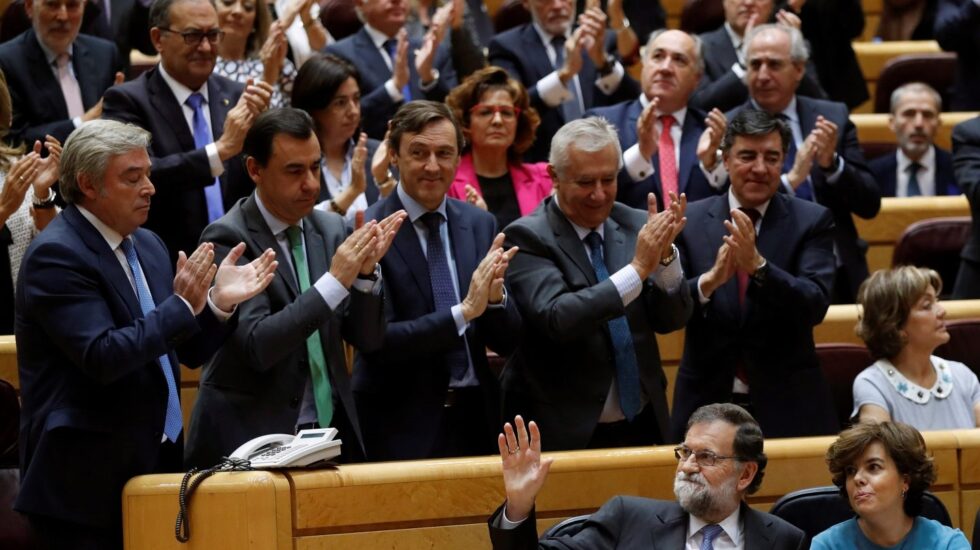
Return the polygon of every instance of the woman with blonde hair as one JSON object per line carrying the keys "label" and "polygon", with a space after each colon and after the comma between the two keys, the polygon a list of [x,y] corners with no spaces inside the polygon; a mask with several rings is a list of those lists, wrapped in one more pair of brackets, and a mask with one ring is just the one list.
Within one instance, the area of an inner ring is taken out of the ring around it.
{"label": "woman with blonde hair", "polygon": [[273,22],[267,6],[264,0],[217,0],[215,5],[223,35],[213,47],[217,48],[218,55],[214,73],[244,84],[250,79],[254,81],[263,80],[273,87],[273,94],[269,106],[273,108],[287,106],[296,74],[295,66],[286,57],[288,45],[283,27],[279,21]]}

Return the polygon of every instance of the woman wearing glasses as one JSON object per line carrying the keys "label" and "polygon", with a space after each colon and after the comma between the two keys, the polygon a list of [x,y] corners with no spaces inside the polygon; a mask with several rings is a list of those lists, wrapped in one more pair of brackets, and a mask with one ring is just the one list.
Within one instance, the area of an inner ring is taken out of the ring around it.
{"label": "woman wearing glasses", "polygon": [[295,66],[286,58],[288,45],[284,31],[280,22],[272,22],[268,8],[263,0],[217,0],[216,7],[220,26],[224,34],[217,44],[218,55],[214,72],[243,84],[250,79],[254,81],[263,80],[274,87],[270,107],[275,108],[287,105],[296,74]]}
{"label": "woman wearing glasses", "polygon": [[537,113],[529,104],[529,97],[522,84],[511,78],[504,69],[491,66],[475,72],[449,94],[446,101],[460,122],[468,142],[468,147],[463,154],[453,183],[448,192],[450,197],[468,201],[494,214],[501,229],[519,217],[530,213],[546,197],[551,194],[552,182],[547,172],[547,163],[524,164],[521,160],[522,154],[531,146],[540,119]]}

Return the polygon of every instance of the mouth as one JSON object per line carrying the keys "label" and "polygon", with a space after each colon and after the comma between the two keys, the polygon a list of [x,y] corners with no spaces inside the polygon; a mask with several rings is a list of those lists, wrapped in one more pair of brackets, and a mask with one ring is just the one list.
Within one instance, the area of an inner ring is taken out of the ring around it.
{"label": "mouth", "polygon": [[854,494],[853,499],[856,502],[862,502],[871,499],[873,496],[873,494],[869,492],[858,492]]}

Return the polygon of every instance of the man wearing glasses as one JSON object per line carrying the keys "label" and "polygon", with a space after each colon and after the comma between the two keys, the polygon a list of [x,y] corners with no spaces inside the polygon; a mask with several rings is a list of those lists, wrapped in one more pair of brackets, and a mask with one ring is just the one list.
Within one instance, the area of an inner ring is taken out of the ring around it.
{"label": "man wearing glasses", "polygon": [[[539,540],[537,548],[580,548],[599,549],[650,548],[652,543],[664,548],[711,550],[734,549],[797,549],[803,547],[804,535],[801,530],[772,515],[752,509],[744,501],[744,496],[754,494],[761,484],[767,462],[763,447],[763,434],[752,416],[739,406],[731,404],[712,404],[700,408],[691,416],[683,443],[674,449],[678,462],[674,484],[675,502],[625,496],[615,496],[590,517],[577,533]],[[534,421],[526,427],[522,418],[517,416],[514,427],[507,423],[498,438],[507,500],[488,521],[494,549],[531,548],[536,538],[534,500],[544,483],[553,459],[541,459],[541,433]]]}
{"label": "man wearing glasses", "polygon": [[156,0],[149,14],[150,37],[161,59],[159,64],[136,79],[107,91],[103,117],[136,124],[151,132],[153,139],[149,149],[152,163],[151,179],[157,187],[155,203],[145,227],[155,231],[164,241],[174,262],[179,250],[194,250],[203,229],[221,216],[235,201],[248,195],[254,188],[238,158],[246,134],[256,116],[267,108],[272,94],[271,86],[261,81],[245,86],[213,74],[217,53],[216,46],[223,36],[215,9],[208,0]]}
{"label": "man wearing glasses", "polygon": [[44,142],[47,134],[63,143],[71,132],[84,122],[99,118],[102,112],[102,94],[115,82],[121,82],[123,63],[114,44],[106,40],[79,33],[86,2],[82,0],[25,0],[25,8],[31,19],[32,27],[0,47],[0,68],[6,76],[13,107],[13,119],[9,135],[10,143],[24,142],[30,146],[37,140]]}

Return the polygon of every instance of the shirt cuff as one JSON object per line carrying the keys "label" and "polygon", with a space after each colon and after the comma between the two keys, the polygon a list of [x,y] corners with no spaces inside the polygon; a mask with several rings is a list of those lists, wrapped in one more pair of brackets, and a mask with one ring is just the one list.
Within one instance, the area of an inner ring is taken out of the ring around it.
{"label": "shirt cuff", "polygon": [[212,176],[217,177],[221,175],[224,171],[224,165],[218,153],[216,144],[212,142],[205,147],[206,153],[207,154]]}
{"label": "shirt cuff", "polygon": [[321,296],[332,311],[336,309],[339,305],[349,294],[348,290],[331,274],[327,271],[314,283],[314,287]]}
{"label": "shirt cuff", "polygon": [[703,163],[699,161],[699,166],[703,174],[712,188],[716,190],[721,190],[728,176],[727,171],[722,161],[720,151],[716,155],[716,159],[715,168],[710,171],[705,167]]}
{"label": "shirt cuff", "polygon": [[702,280],[705,275],[701,275],[698,279],[697,283],[698,299],[700,304],[703,305],[707,304],[710,300],[710,297],[706,297],[703,292],[701,285]]}
{"label": "shirt cuff", "polygon": [[638,298],[642,290],[642,282],[636,270],[631,264],[628,264],[609,277],[615,286],[623,302],[623,306],[627,306],[633,301]]}
{"label": "shirt cuff", "polygon": [[634,144],[625,151],[623,155],[624,165],[627,172],[633,182],[641,181],[654,174],[655,169],[649,158],[645,159],[640,152],[638,144]]}
{"label": "shirt cuff", "polygon": [[[237,308],[237,305],[233,306],[230,312],[225,311],[216,306],[212,300],[212,293],[215,287],[211,287],[208,292],[207,297],[207,304],[216,318],[221,322],[225,322],[233,316]],[[178,295],[188,306],[190,309],[190,304],[182,297]]]}
{"label": "shirt cuff", "polygon": [[737,76],[739,80],[743,80],[746,74],[746,70],[738,61],[732,65],[732,69],[733,73]]}
{"label": "shirt cuff", "polygon": [[654,283],[662,290],[669,293],[674,291],[680,287],[684,281],[683,269],[680,264],[679,257],[679,252],[672,243],[672,249],[674,256],[674,260],[669,264],[665,266],[661,263],[654,273]]}
{"label": "shirt cuff", "polygon": [[462,312],[462,308],[461,304],[457,304],[451,307],[451,313],[459,336],[463,336],[468,326],[468,324],[465,319]]}
{"label": "shirt cuff", "polygon": [[82,118],[80,117],[75,117],[71,119],[73,124],[74,128],[80,128],[83,123]]}
{"label": "shirt cuff", "polygon": [[506,504],[499,518],[500,519],[499,526],[502,529],[514,529],[521,525],[527,519],[516,522],[511,521],[506,514]]}
{"label": "shirt cuff", "polygon": [[833,184],[837,182],[841,175],[843,171],[845,164],[844,158],[839,155],[835,154],[835,158],[837,161],[838,165],[836,169],[833,173],[826,177],[827,184]]}
{"label": "shirt cuff", "polygon": [[[568,90],[562,83],[558,75],[557,71],[553,71],[536,83],[536,88],[539,96],[544,103],[550,107],[556,107],[568,99],[572,98],[572,94]],[[574,77],[569,83],[573,82]]]}
{"label": "shirt cuff", "polygon": [[376,263],[374,271],[375,280],[365,279],[357,276],[352,284],[352,288],[361,292],[376,295],[380,294],[380,292],[382,285],[380,265]]}
{"label": "shirt cuff", "polygon": [[393,79],[389,79],[384,83],[384,87],[389,96],[392,101],[397,102],[401,102],[404,98],[400,90],[396,86]]}
{"label": "shirt cuff", "polygon": [[423,83],[420,76],[419,81],[419,87],[421,91],[426,92],[430,91],[435,88],[439,81],[439,77],[440,75],[437,69],[433,68],[432,71],[433,75],[433,79],[427,84]]}
{"label": "shirt cuff", "polygon": [[614,64],[612,72],[609,74],[596,80],[596,86],[606,95],[612,95],[619,88],[625,73],[623,66],[617,61]]}
{"label": "shirt cuff", "polygon": [[780,179],[781,183],[785,189],[791,196],[795,196],[795,190],[791,183],[788,179],[788,175],[784,173],[785,174],[781,174]]}

